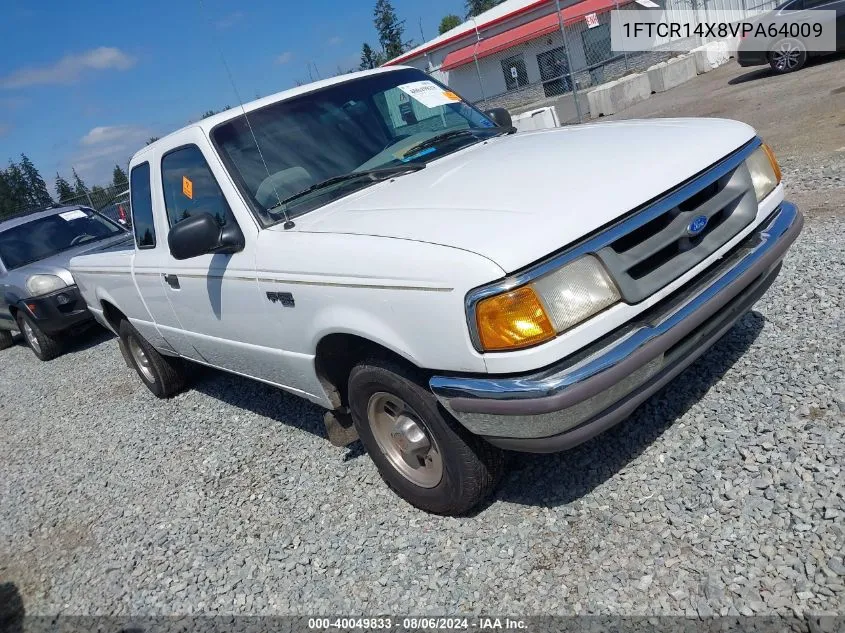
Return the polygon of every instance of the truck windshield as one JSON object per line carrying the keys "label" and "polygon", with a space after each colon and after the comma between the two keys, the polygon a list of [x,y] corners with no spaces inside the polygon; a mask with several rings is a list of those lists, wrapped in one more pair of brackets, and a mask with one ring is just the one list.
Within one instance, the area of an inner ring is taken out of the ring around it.
{"label": "truck windshield", "polygon": [[[212,132],[212,141],[261,224],[268,226],[284,219],[284,214],[295,217],[378,181],[373,178],[340,178],[356,172],[413,164],[421,164],[505,131],[479,111],[421,71],[409,69],[357,78],[264,107],[248,114],[249,122],[242,116],[218,125]],[[330,180],[331,186],[313,186]]]}
{"label": "truck windshield", "polygon": [[122,229],[98,214],[86,209],[76,209],[36,219],[0,232],[0,258],[8,270],[15,269],[91,242],[98,241],[124,233]]}

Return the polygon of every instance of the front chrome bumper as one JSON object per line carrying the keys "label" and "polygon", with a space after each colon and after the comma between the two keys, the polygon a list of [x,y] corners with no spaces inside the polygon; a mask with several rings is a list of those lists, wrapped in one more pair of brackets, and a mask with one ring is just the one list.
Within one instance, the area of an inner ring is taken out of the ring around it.
{"label": "front chrome bumper", "polygon": [[765,292],[777,276],[784,255],[803,227],[803,217],[794,205],[785,201],[759,228],[696,280],[639,316],[637,320],[554,366],[523,376],[433,376],[429,386],[442,404],[470,431],[503,448],[533,452],[554,452],[575,446],[626,418],[636,407],[693,362],[731,328]]}

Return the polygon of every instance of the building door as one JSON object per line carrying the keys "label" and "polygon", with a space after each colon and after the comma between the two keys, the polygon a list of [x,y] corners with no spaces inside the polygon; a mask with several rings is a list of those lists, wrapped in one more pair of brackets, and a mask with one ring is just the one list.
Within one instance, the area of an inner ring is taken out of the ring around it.
{"label": "building door", "polygon": [[526,65],[522,53],[502,60],[501,63],[505,79],[506,87],[508,91],[516,90],[529,84]]}
{"label": "building door", "polygon": [[537,55],[537,59],[541,80],[543,83],[545,96],[550,97],[560,95],[572,90],[567,59],[564,47],[559,47]]}

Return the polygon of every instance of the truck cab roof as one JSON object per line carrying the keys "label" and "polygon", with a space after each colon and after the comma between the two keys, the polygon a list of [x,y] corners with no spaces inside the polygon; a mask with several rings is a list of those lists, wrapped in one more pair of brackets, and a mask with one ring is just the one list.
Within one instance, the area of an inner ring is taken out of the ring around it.
{"label": "truck cab roof", "polygon": [[244,112],[249,113],[275,103],[293,98],[335,85],[369,76],[410,69],[408,66],[394,66],[387,68],[380,68],[356,72],[329,78],[283,91],[239,105],[186,126],[172,132],[138,151],[132,158],[131,163],[135,163],[148,153],[156,152],[173,145],[174,138],[180,135],[185,131],[194,128],[200,128],[207,136],[213,128],[220,124],[242,115]]}

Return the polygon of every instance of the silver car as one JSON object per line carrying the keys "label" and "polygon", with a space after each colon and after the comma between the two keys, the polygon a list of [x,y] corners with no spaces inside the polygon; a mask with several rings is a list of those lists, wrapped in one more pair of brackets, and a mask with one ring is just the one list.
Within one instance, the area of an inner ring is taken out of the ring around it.
{"label": "silver car", "polygon": [[16,216],[0,221],[0,351],[13,345],[13,332],[20,331],[25,341],[40,360],[48,361],[61,354],[64,340],[68,335],[88,325],[92,319],[68,269],[69,261],[73,256],[121,244],[132,237],[124,228],[86,207],[63,207]]}

